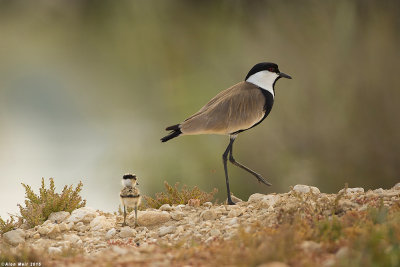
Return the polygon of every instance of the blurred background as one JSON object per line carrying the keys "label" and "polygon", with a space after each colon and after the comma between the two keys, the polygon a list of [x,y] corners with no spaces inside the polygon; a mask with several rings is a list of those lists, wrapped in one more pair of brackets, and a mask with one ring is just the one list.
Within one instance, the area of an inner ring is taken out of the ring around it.
{"label": "blurred background", "polygon": [[37,1],[0,1],[0,215],[17,212],[17,203],[23,203],[24,193],[21,182],[32,185],[37,192],[42,177],[54,177],[59,190],[66,184],[84,183],[83,195],[88,201],[88,206],[107,211],[115,211],[119,204],[120,177],[128,171],[138,174],[141,189],[147,196],[163,190],[163,181],[197,186],[206,191],[219,188],[218,198],[221,202],[227,197],[221,156],[229,142],[226,136],[184,136],[164,144],[158,140],[166,134],[164,127],[180,122],[195,112],[220,91],[242,80],[253,65],[263,61],[278,62],[281,71],[292,75],[292,80],[281,79],[276,85],[275,105],[269,117],[257,127],[240,135],[235,143],[235,158],[265,176],[274,186],[268,187],[259,184],[254,177],[232,165],[228,165],[232,192],[243,200],[253,193],[286,192],[297,183],[317,186],[324,192],[336,192],[348,183],[350,187],[389,188],[400,181],[400,66],[400,1],[227,1],[73,1],[59,0]]}

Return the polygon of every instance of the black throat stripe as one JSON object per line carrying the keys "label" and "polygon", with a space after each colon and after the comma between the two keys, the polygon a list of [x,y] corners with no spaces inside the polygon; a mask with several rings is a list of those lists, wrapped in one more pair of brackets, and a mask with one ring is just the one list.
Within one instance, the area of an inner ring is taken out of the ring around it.
{"label": "black throat stripe", "polygon": [[120,195],[121,198],[136,198],[140,197],[140,194],[136,195],[132,194],[127,194],[129,195]]}
{"label": "black throat stripe", "polygon": [[[269,91],[264,89],[260,87],[258,87],[261,91],[265,98],[264,111],[265,112],[263,117],[262,117],[260,121],[259,121],[249,128],[240,130],[233,133],[230,134],[233,135],[234,135],[250,129],[258,125],[259,124],[268,116],[272,109],[274,101],[274,97]],[[274,86],[273,89],[274,91]]]}

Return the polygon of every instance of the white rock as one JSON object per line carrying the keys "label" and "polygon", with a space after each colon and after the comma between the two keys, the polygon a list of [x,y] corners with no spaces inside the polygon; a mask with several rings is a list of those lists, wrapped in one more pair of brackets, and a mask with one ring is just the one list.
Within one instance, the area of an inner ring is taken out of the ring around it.
{"label": "white rock", "polygon": [[364,193],[364,188],[359,187],[357,188],[347,188],[347,190],[345,188],[340,190],[339,193],[339,194],[344,192],[346,190],[346,193],[349,194]]}
{"label": "white rock", "polygon": [[182,212],[173,212],[172,214],[171,212],[171,217],[173,220],[177,220],[178,221],[183,219],[184,217],[184,213]]}
{"label": "white rock", "polygon": [[4,241],[11,245],[16,246],[19,244],[24,243],[25,241],[25,231],[21,229],[15,229],[17,230],[12,230],[7,232],[3,234],[3,237]]}
{"label": "white rock", "polygon": [[317,187],[305,185],[295,185],[293,189],[293,191],[295,191],[301,193],[309,193],[310,191],[314,194],[319,194],[320,192],[320,191]]}
{"label": "white rock", "polygon": [[398,183],[394,185],[392,189],[395,190],[400,190],[400,183]]}
{"label": "white rock", "polygon": [[220,236],[221,234],[220,230],[216,229],[212,229],[210,232],[210,235],[213,236]]}
{"label": "white rock", "polygon": [[170,234],[175,232],[176,228],[175,226],[163,226],[161,227],[160,227],[158,231],[158,235],[161,237],[167,235],[165,234]]}
{"label": "white rock", "polygon": [[265,196],[264,194],[257,193],[250,195],[250,197],[248,198],[248,202],[256,202],[260,200]]}
{"label": "white rock", "polygon": [[64,234],[64,236],[63,237],[65,241],[68,241],[72,243],[72,244],[77,243],[80,241],[81,241],[81,239],[78,235],[74,234]]}
{"label": "white rock", "polygon": [[48,249],[48,253],[51,255],[58,255],[62,253],[62,249],[58,247],[49,247]]}
{"label": "white rock", "polygon": [[66,220],[68,223],[71,222],[75,223],[82,222],[86,224],[86,223],[90,223],[98,214],[93,208],[87,207],[83,207],[78,209],[77,209],[72,212],[70,217]]}
{"label": "white rock", "polygon": [[[141,226],[149,226],[161,224],[167,222],[171,219],[171,215],[167,212],[163,211],[139,211],[138,214],[138,224]],[[134,213],[132,213],[128,218],[129,222],[134,223],[135,217]]]}
{"label": "white rock", "polygon": [[385,191],[381,188],[373,190],[373,192],[380,195],[384,193]]}
{"label": "white rock", "polygon": [[159,210],[164,211],[171,211],[172,209],[172,207],[168,204],[163,204],[159,209]]}
{"label": "white rock", "polygon": [[210,208],[213,204],[211,203],[213,202],[206,202],[202,204],[204,205],[203,206]]}
{"label": "white rock", "polygon": [[344,257],[348,256],[349,252],[349,248],[347,247],[342,247],[336,252],[335,256],[338,258],[346,258]]}
{"label": "white rock", "polygon": [[70,230],[70,229],[69,225],[63,222],[64,223],[60,223],[59,226],[60,231],[66,231]]}
{"label": "white rock", "polygon": [[121,230],[119,234],[120,237],[123,238],[131,237],[135,236],[137,232],[136,231],[136,230],[129,227],[130,226],[126,226],[122,228],[121,229]]}
{"label": "white rock", "polygon": [[[256,193],[252,195],[251,195],[248,200],[250,202],[257,202],[262,204],[262,206],[264,206],[268,207],[273,206],[277,203],[280,198],[280,196],[279,195],[275,195],[273,194],[267,195]],[[248,207],[249,209],[249,206]]]}
{"label": "white rock", "polygon": [[57,212],[54,212],[49,215],[48,220],[52,222],[53,223],[60,223],[64,221],[69,215],[70,217],[70,213],[65,211],[61,211]]}
{"label": "white rock", "polygon": [[115,228],[111,228],[106,234],[105,237],[106,239],[110,239],[114,237],[115,236],[117,232]]}
{"label": "white rock", "polygon": [[237,217],[243,214],[243,209],[239,208],[233,208],[235,209],[231,209],[228,214],[227,217],[231,218],[236,217]]}
{"label": "white rock", "polygon": [[46,223],[48,224],[44,224],[40,226],[39,225],[38,232],[39,232],[41,236],[47,236],[51,238],[55,238],[61,231],[59,226],[58,224]]}
{"label": "white rock", "polygon": [[107,230],[113,227],[114,223],[108,220],[107,220],[105,216],[98,216],[92,220],[90,224],[90,227],[92,231],[105,230]]}
{"label": "white rock", "polygon": [[112,248],[113,252],[114,252],[120,255],[124,255],[128,253],[128,249],[118,246],[112,246]]}
{"label": "white rock", "polygon": [[200,217],[204,220],[213,220],[217,218],[217,215],[215,211],[213,210],[205,210],[200,213]]}
{"label": "white rock", "polygon": [[322,245],[313,241],[310,241],[306,240],[308,241],[303,241],[300,245],[301,248],[306,251],[309,252],[317,251],[321,249]]}
{"label": "white rock", "polygon": [[238,219],[236,217],[232,219],[228,222],[229,225],[233,225],[238,223]]}

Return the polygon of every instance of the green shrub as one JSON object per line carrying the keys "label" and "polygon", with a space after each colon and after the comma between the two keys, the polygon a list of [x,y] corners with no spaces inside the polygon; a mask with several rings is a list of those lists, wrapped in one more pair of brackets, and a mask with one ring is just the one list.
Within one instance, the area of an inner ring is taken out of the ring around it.
{"label": "green shrub", "polygon": [[145,207],[156,208],[156,209],[160,207],[164,204],[171,204],[169,205],[178,204],[187,204],[190,199],[198,199],[200,202],[200,204],[211,201],[214,197],[214,196],[218,191],[215,187],[212,192],[208,193],[201,190],[197,186],[193,187],[190,191],[185,184],[180,191],[178,187],[180,183],[176,183],[174,187],[170,185],[165,181],[164,184],[165,188],[165,192],[157,193],[155,194],[155,198],[153,198],[146,196],[143,197],[146,203],[140,208],[142,209]]}
{"label": "green shrub", "polygon": [[64,211],[71,212],[78,208],[84,207],[86,204],[86,200],[82,200],[82,197],[79,195],[82,189],[83,184],[80,181],[74,190],[72,185],[64,187],[61,193],[56,193],[55,191],[54,178],[49,178],[50,184],[49,190],[45,186],[44,178],[42,178],[41,188],[39,190],[39,195],[35,194],[30,186],[23,183],[21,184],[25,189],[25,207],[19,204],[18,204],[23,222],[25,222],[31,227],[41,224],[45,221],[52,212]]}

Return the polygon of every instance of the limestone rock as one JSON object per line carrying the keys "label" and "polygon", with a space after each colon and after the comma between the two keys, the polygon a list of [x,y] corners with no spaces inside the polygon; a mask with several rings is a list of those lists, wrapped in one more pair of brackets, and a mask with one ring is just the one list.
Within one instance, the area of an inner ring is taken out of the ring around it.
{"label": "limestone rock", "polygon": [[[167,222],[171,219],[171,215],[167,212],[163,211],[139,211],[138,214],[138,224],[141,226],[151,226],[161,224]],[[135,216],[133,212],[128,218],[128,221],[134,224]]]}
{"label": "limestone rock", "polygon": [[307,193],[312,192],[314,194],[319,194],[320,192],[320,191],[317,187],[305,185],[295,185],[293,189],[293,191],[300,193]]}
{"label": "limestone rock", "polygon": [[212,202],[207,202],[203,203],[204,208],[205,207],[209,207],[208,208],[212,207],[213,203],[212,205]]}
{"label": "limestone rock", "polygon": [[65,241],[68,241],[72,243],[73,244],[80,243],[78,242],[82,240],[81,239],[78,235],[74,234],[64,234],[63,238],[64,238]]}
{"label": "limestone rock", "polygon": [[300,245],[300,246],[304,251],[308,252],[312,252],[317,251],[321,249],[322,245],[313,241],[303,241]]}
{"label": "limestone rock", "polygon": [[62,253],[62,249],[58,247],[49,247],[48,249],[48,253],[51,255],[58,255]]}
{"label": "limestone rock", "polygon": [[174,220],[178,221],[183,219],[184,217],[184,213],[182,212],[174,212],[172,213],[171,214],[171,218]]}
{"label": "limestone rock", "polygon": [[242,215],[244,210],[242,208],[234,206],[236,207],[234,208],[232,208],[229,212],[227,216],[230,218],[237,217],[241,215]]}
{"label": "limestone rock", "polygon": [[394,185],[392,189],[395,190],[400,190],[400,183],[398,183]]}
{"label": "limestone rock", "polygon": [[70,213],[65,211],[60,211],[58,212],[54,212],[49,215],[48,220],[49,220],[54,223],[60,223],[64,221],[69,215],[70,217]]}
{"label": "limestone rock", "polygon": [[67,220],[68,223],[71,222],[75,223],[82,222],[86,224],[91,222],[98,214],[93,208],[87,207],[84,207],[77,209],[72,212],[70,217]]}
{"label": "limestone rock", "polygon": [[248,202],[257,202],[264,206],[268,207],[273,206],[277,203],[281,196],[272,194],[266,195],[258,193],[255,193],[249,197]]}
{"label": "limestone rock", "polygon": [[3,234],[3,237],[4,241],[13,246],[17,246],[17,245],[25,242],[25,231],[21,229],[15,229],[17,230],[12,230],[7,232]]}
{"label": "limestone rock", "polygon": [[349,194],[364,193],[364,188],[359,187],[357,188],[353,188],[341,189],[339,192],[339,194],[344,192],[346,189],[346,193]]}
{"label": "limestone rock", "polygon": [[268,263],[264,263],[257,266],[258,267],[288,267],[290,266],[282,262],[270,262]]}
{"label": "limestone rock", "polygon": [[137,232],[136,231],[136,230],[129,227],[130,226],[126,226],[122,228],[121,229],[121,230],[119,234],[120,237],[123,238],[131,237],[135,236]]}
{"label": "limestone rock", "polygon": [[39,225],[38,231],[41,236],[47,236],[51,238],[53,238],[57,236],[61,231],[59,225],[57,224],[49,223],[45,223],[40,226]]}
{"label": "limestone rock", "polygon": [[212,229],[210,232],[210,235],[213,236],[220,236],[221,234],[220,230],[216,229]]}
{"label": "limestone rock", "polygon": [[106,239],[110,239],[114,237],[115,236],[117,232],[115,228],[111,228],[106,234],[105,237]]}
{"label": "limestone rock", "polygon": [[204,220],[213,220],[217,218],[217,215],[215,211],[213,210],[205,210],[201,212],[200,217]]}
{"label": "limestone rock", "polygon": [[108,220],[107,220],[105,216],[98,216],[92,220],[90,224],[90,227],[92,231],[107,230],[113,227],[114,223]]}
{"label": "limestone rock", "polygon": [[166,204],[162,205],[159,209],[159,210],[164,211],[171,211],[172,209],[172,208],[169,204]]}
{"label": "limestone rock", "polygon": [[164,227],[160,227],[160,229],[158,231],[158,235],[161,237],[167,235],[165,234],[170,234],[175,232],[176,228],[175,226],[162,226]]}

